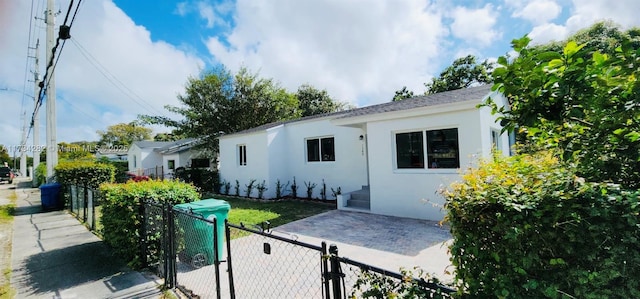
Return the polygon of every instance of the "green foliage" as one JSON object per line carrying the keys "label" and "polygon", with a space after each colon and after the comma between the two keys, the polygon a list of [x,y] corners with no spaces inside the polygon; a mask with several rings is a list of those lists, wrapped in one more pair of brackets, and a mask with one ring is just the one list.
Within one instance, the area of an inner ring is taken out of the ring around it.
{"label": "green foliage", "polygon": [[335,189],[331,188],[333,198],[337,200],[337,196],[341,194],[342,194],[341,191],[341,187],[339,186],[338,185],[337,189],[333,190]]}
{"label": "green foliage", "polygon": [[240,184],[238,180],[235,180],[235,187],[234,185],[235,196],[239,196],[240,194]]}
{"label": "green foliage", "polygon": [[102,234],[105,242],[113,248],[117,254],[125,260],[131,266],[135,268],[142,266],[142,258],[140,254],[140,249],[142,216],[140,212],[141,205],[145,200],[160,203],[177,204],[199,200],[199,195],[195,187],[187,183],[176,181],[147,181],[135,182],[131,181],[124,184],[101,184],[100,191],[103,198],[101,222],[103,226]]}
{"label": "green foliage", "polygon": [[220,188],[219,176],[217,170],[212,170],[204,168],[179,168],[180,170],[176,169],[175,174],[176,179],[189,183],[193,184],[199,191],[204,192],[218,191]]}
{"label": "green foliage", "polygon": [[322,186],[320,190],[320,195],[322,200],[326,200],[327,198],[327,187],[324,179],[322,179]]}
{"label": "green foliage", "polygon": [[434,290],[432,287],[434,284],[441,285],[443,284],[435,277],[426,273],[422,269],[416,268],[417,274],[402,268],[401,273],[404,278],[400,280],[388,276],[365,270],[361,270],[351,292],[349,298],[374,298],[378,299],[393,298],[403,299],[424,298],[441,299],[453,297],[439,289]]}
{"label": "green foliage", "polygon": [[326,90],[319,90],[308,84],[304,84],[298,88],[296,95],[299,103],[299,109],[301,112],[301,117],[309,116],[328,113],[344,110],[349,107],[346,103],[338,102],[330,97]]}
{"label": "green foliage", "polygon": [[469,87],[475,84],[487,84],[492,82],[492,75],[491,77],[492,65],[486,60],[479,64],[476,61],[476,57],[472,55],[468,55],[468,56],[456,59],[451,65],[441,72],[439,76],[431,79],[433,80],[429,83],[424,83],[427,90],[424,94],[432,94]]}
{"label": "green foliage", "polygon": [[540,153],[533,155],[519,155],[507,158],[496,156],[491,161],[481,161],[478,168],[470,169],[464,174],[462,182],[453,184],[443,192],[446,199],[447,217],[454,240],[450,248],[459,289],[479,298],[640,298],[640,252],[636,249],[640,238],[640,191],[623,191],[618,185],[587,183],[575,174],[574,168],[561,163],[552,153]]}
{"label": "green foliage", "polygon": [[98,130],[97,133],[100,137],[97,146],[101,147],[118,146],[129,147],[134,141],[151,140],[151,129],[140,125],[137,121],[127,123],[121,123],[114,125],[108,127],[106,131]]}
{"label": "green foliage", "polygon": [[395,91],[395,94],[393,98],[392,97],[392,101],[398,101],[414,97],[414,95],[413,91],[408,90],[406,86],[402,86],[404,87],[400,90]]}
{"label": "green foliage", "polygon": [[8,152],[8,150],[4,145],[0,145],[0,165],[4,165],[4,163],[9,163],[10,160],[11,162],[11,158]]}
{"label": "green foliage", "polygon": [[277,179],[276,184],[276,199],[279,199],[283,197],[283,192],[285,192],[289,184],[288,180],[287,183],[283,185],[279,179]]}
{"label": "green foliage", "polygon": [[578,174],[590,181],[604,181],[622,184],[626,188],[640,188],[640,84],[637,79],[640,75],[640,60],[638,28],[623,32],[599,23],[564,42],[558,50],[555,46],[543,47],[528,47],[529,39],[525,37],[512,42],[513,48],[518,54],[517,58],[511,61],[506,57],[499,57],[498,66],[493,73],[495,81],[494,89],[503,93],[509,100],[510,108],[499,108],[494,105],[494,111],[502,113],[501,122],[507,131],[519,130],[518,138],[530,152],[553,148],[560,149],[561,159],[577,164]]}
{"label": "green foliage", "polygon": [[86,143],[71,143],[59,142],[58,145],[58,156],[59,160],[75,160],[90,159],[93,157],[93,153],[89,150],[94,149],[91,147],[86,145]]}
{"label": "green foliage", "polygon": [[293,198],[297,198],[298,184],[297,186],[296,180],[294,175],[293,180],[293,182],[291,186],[291,190],[292,196]]}
{"label": "green foliage", "polygon": [[39,186],[45,183],[46,183],[47,175],[46,163],[39,163],[35,170],[35,178],[37,186]]}
{"label": "green foliage", "polygon": [[268,190],[267,185],[266,187],[266,182],[264,179],[263,182],[258,184],[256,187],[257,192],[258,190],[258,194],[257,198],[259,199],[263,199],[263,195],[266,190]]}
{"label": "green foliage", "polygon": [[306,187],[307,199],[311,199],[313,194],[313,190],[317,185],[316,183],[308,182],[305,181],[304,184]]}
{"label": "green foliage", "polygon": [[100,163],[111,165],[115,167],[115,182],[120,183],[125,183],[129,178],[127,174],[128,172],[128,161],[120,160],[109,160],[109,159],[105,157],[101,157],[98,161]]}
{"label": "green foliage", "polygon": [[96,189],[103,183],[109,183],[114,182],[115,176],[115,167],[109,164],[99,163],[91,161],[65,161],[60,163],[54,168],[57,181],[64,185],[79,185],[86,186],[89,188]]}
{"label": "green foliage", "polygon": [[161,124],[175,129],[174,133],[188,137],[201,138],[204,151],[218,153],[218,137],[222,134],[228,134],[251,128],[268,123],[300,117],[297,98],[288,92],[272,79],[259,78],[258,74],[252,73],[245,68],[241,68],[237,73],[233,74],[222,66],[204,74],[199,78],[189,78],[184,95],[177,96],[182,106],[165,106],[166,109],[181,116],[181,120],[175,120],[162,116],[153,116],[143,115],[139,117],[144,123]]}
{"label": "green foliage", "polygon": [[255,179],[251,179],[248,185],[245,185],[246,189],[245,190],[245,194],[247,198],[250,198],[254,187],[255,187],[254,185],[256,181]]}

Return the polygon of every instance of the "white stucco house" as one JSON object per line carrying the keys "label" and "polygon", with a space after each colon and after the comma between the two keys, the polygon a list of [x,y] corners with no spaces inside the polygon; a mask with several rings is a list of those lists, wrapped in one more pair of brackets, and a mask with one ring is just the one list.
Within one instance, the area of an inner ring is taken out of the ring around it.
{"label": "white stucco house", "polygon": [[239,182],[242,189],[252,178],[259,182],[264,180],[268,188],[263,197],[275,197],[276,181],[291,183],[295,176],[298,186],[298,197],[306,197],[305,181],[317,184],[313,191],[313,198],[319,198],[323,179],[327,187],[327,197],[331,199],[331,189],[341,188],[342,193],[337,202],[339,209],[360,211],[378,214],[440,221],[444,214],[442,207],[444,199],[436,193],[441,187],[459,179],[461,170],[477,161],[477,157],[490,155],[494,146],[508,156],[511,141],[507,134],[501,134],[501,127],[489,108],[476,107],[490,96],[497,103],[506,105],[504,97],[491,91],[489,86],[479,86],[333,113],[313,116],[290,121],[273,123],[220,137],[220,181]]}
{"label": "white stucco house", "polygon": [[171,142],[141,141],[134,142],[129,149],[127,157],[129,167],[129,172],[141,175],[150,170],[162,169],[163,175],[169,176],[179,167],[210,167],[210,160],[206,158],[202,158],[200,151],[193,148],[197,145],[198,139],[193,138],[189,138]]}

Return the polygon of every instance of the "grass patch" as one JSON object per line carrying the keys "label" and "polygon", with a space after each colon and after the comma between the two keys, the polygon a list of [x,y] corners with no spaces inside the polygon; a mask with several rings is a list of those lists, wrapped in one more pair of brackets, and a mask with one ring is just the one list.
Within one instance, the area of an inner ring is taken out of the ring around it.
{"label": "grass patch", "polygon": [[12,204],[8,205],[6,205],[0,206],[0,223],[10,223],[12,222],[15,211],[15,206]]}
{"label": "grass patch", "polygon": [[[231,209],[229,213],[229,222],[235,224],[243,224],[252,229],[251,225],[256,225],[268,220],[273,228],[281,225],[335,209],[335,206],[329,204],[297,200],[286,200],[271,202],[262,202],[243,198],[215,195],[215,198],[225,200],[231,205]],[[235,239],[250,234],[247,232],[243,232],[236,230],[232,230],[231,239]]]}

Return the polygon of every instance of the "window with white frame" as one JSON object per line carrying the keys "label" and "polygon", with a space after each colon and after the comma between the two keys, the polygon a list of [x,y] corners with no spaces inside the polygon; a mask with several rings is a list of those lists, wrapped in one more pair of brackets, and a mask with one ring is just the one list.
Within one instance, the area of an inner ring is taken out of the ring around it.
{"label": "window with white frame", "polygon": [[246,166],[247,164],[247,154],[246,145],[239,145],[237,146],[238,150],[238,157],[239,165],[242,166]]}
{"label": "window with white frame", "polygon": [[444,129],[395,133],[396,151],[396,165],[397,169],[425,169],[425,165],[429,168],[438,168],[453,169],[460,168],[458,138],[458,132],[457,128]]}
{"label": "window with white frame", "polygon": [[319,138],[310,138],[306,139],[307,162],[314,162],[335,161],[335,152],[334,137],[323,137]]}
{"label": "window with white frame", "polygon": [[167,163],[168,169],[173,170],[175,170],[175,160],[168,160]]}
{"label": "window with white frame", "polygon": [[495,129],[491,129],[491,140],[492,146],[494,150],[501,150],[501,142],[500,133],[499,131]]}

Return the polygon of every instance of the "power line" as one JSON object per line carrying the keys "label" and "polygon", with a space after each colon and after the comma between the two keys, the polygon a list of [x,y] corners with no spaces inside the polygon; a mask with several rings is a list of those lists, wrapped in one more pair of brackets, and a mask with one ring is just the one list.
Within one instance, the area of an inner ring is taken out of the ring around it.
{"label": "power line", "polygon": [[153,113],[155,112],[151,110],[154,110],[160,114],[164,116],[164,112],[158,109],[145,100],[131,89],[125,84],[120,80],[112,73],[102,64],[87,50],[81,45],[77,39],[72,37],[71,42],[79,49],[81,54],[85,57],[90,64],[95,67],[102,76],[125,95],[132,100],[141,107],[146,110]]}

